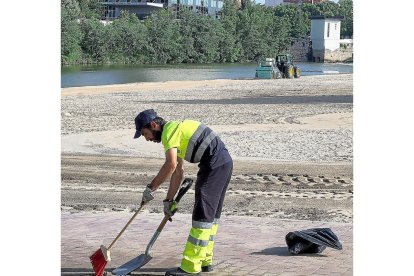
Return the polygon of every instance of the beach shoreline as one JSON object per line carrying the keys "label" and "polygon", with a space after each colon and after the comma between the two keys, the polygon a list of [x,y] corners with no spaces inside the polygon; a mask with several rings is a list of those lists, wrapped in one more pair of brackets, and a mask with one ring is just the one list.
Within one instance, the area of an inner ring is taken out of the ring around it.
{"label": "beach shoreline", "polygon": [[[153,107],[166,120],[196,119],[208,125],[219,134],[235,161],[234,171],[222,214],[234,215],[349,223],[353,220],[352,204],[353,200],[353,98],[352,73],[329,75],[306,76],[299,79],[178,81],[157,83],[138,83],[101,86],[62,88],[61,100],[62,128],[62,212],[132,212],[145,185],[155,176],[163,161],[162,145],[132,139],[134,128],[133,120],[138,111]],[[196,165],[185,163],[186,175],[195,179],[197,170]],[[191,213],[192,196],[183,200],[181,212]],[[161,212],[161,204],[154,202],[148,208],[149,212]],[[158,193],[161,199],[164,195],[168,184],[164,183]]]}
{"label": "beach shoreline", "polygon": [[[123,84],[116,84],[92,86],[70,87],[61,88],[61,96],[86,95],[96,94],[113,93],[140,92],[158,90],[192,89],[202,87],[218,87],[228,85],[243,85],[249,82],[257,84],[257,83],[276,84],[279,82],[286,83],[293,80],[287,79],[268,80],[246,79],[215,79],[211,80],[190,80],[174,81],[129,83]],[[302,83],[307,81],[309,79],[326,81],[334,78],[334,82],[338,81],[338,76],[346,76],[346,80],[354,74],[342,73],[340,74],[331,74],[319,75],[303,76],[299,79],[293,81]]]}

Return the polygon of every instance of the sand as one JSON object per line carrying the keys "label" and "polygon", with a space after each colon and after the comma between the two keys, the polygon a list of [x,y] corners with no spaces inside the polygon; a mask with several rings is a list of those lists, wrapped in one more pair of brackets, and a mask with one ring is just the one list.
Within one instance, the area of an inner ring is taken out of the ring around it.
{"label": "sand", "polygon": [[[308,76],[299,79],[261,80],[230,80],[180,81],[156,83],[139,83],[91,87],[63,88],[61,102],[62,122],[62,210],[72,212],[130,212],[136,207],[144,186],[154,177],[163,162],[162,146],[142,139],[134,140],[134,118],[139,111],[152,107],[166,120],[196,119],[208,125],[219,134],[235,161],[234,170],[223,210],[225,215],[235,215],[352,223],[353,179],[353,149],[352,145],[353,129],[353,95],[352,74],[336,74],[334,75]],[[181,212],[190,213],[193,202],[193,196],[183,198]],[[197,165],[185,163],[186,176],[196,179]],[[162,204],[154,199],[148,208],[150,212],[162,212]],[[168,184],[164,183],[157,193],[157,198],[162,199],[165,195]]]}

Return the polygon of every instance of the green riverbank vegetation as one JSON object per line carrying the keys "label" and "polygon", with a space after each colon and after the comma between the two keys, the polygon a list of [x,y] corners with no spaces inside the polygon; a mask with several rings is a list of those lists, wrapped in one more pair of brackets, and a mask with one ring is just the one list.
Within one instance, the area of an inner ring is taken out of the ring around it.
{"label": "green riverbank vegetation", "polygon": [[102,7],[97,0],[61,0],[61,61],[62,65],[77,64],[133,64],[198,63],[250,62],[263,57],[273,56],[290,48],[293,39],[310,36],[310,19],[311,15],[344,16],[341,26],[341,35],[349,37],[353,36],[353,0],[341,0],[337,3],[331,2],[324,2],[317,4],[285,5],[279,5],[273,8],[266,7],[247,0],[242,1],[241,8],[237,8],[233,0],[225,0],[221,17],[216,19],[181,8],[178,15],[167,9],[163,9],[152,14],[144,20],[139,20],[134,14],[124,13],[110,24],[103,24],[100,20]]}

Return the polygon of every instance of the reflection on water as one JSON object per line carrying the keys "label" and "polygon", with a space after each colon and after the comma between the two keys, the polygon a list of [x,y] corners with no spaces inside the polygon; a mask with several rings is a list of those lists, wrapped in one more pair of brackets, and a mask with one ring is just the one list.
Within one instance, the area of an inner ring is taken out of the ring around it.
{"label": "reflection on water", "polygon": [[[256,63],[238,63],[236,64],[188,64],[166,65],[106,65],[84,66],[66,66],[61,68],[61,87],[93,86],[100,85],[118,84],[140,82],[156,82],[178,80],[199,80],[222,79],[253,79],[255,74]],[[308,63],[298,62],[297,64],[301,69],[303,76],[310,75],[349,73],[353,73],[353,64],[336,64]]]}

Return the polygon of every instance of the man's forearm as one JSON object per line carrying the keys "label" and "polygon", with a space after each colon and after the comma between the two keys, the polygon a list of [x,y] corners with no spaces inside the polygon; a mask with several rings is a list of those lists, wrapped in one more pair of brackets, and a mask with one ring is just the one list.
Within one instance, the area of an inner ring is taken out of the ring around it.
{"label": "man's forearm", "polygon": [[175,171],[176,165],[168,163],[164,163],[156,177],[153,179],[150,186],[151,186],[152,190],[156,190],[167,178],[169,176]]}
{"label": "man's forearm", "polygon": [[183,178],[183,173],[178,171],[179,170],[175,170],[171,177],[170,184],[167,194],[166,199],[173,200],[175,195],[176,194],[178,190],[180,185]]}

